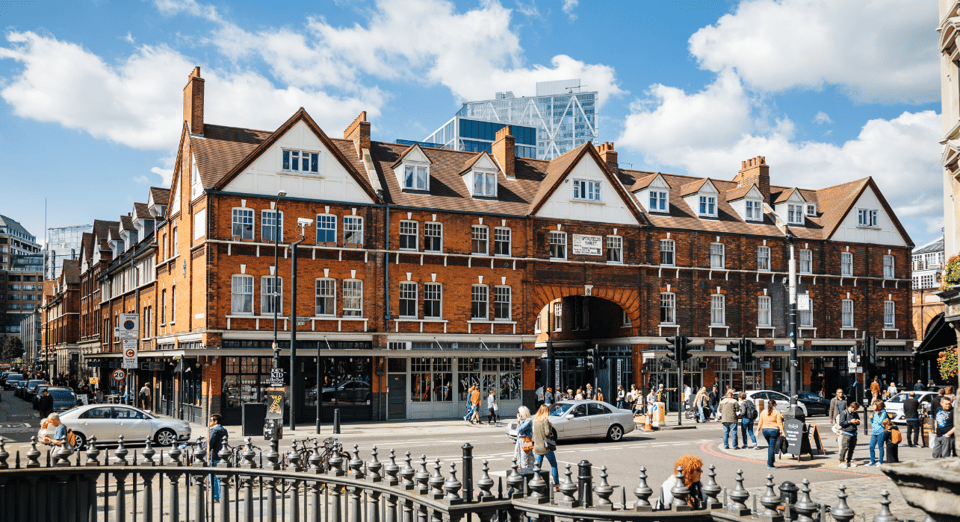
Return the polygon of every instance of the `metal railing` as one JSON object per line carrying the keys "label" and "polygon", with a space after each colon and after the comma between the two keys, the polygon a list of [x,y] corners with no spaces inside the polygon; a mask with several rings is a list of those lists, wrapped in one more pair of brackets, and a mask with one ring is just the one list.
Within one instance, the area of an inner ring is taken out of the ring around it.
{"label": "metal railing", "polygon": [[[779,522],[851,522],[857,514],[847,505],[844,485],[839,487],[838,503],[832,507],[811,502],[809,481],[793,494],[776,491],[772,476],[768,474],[765,494],[757,498],[743,488],[743,471],[737,471],[736,486],[728,492],[715,482],[715,468],[711,465],[702,489],[702,509],[691,509],[686,502],[690,493],[677,469],[677,485],[671,489],[672,505],[656,511],[651,499],[655,491],[647,485],[645,468],[639,469],[639,484],[630,492],[622,486],[619,499],[613,499],[615,490],[608,482],[604,466],[594,487],[591,463],[580,461],[575,480],[569,463],[560,483],[552,487],[547,472],[521,472],[515,462],[504,479],[492,480],[487,460],[483,462],[479,479],[473,481],[472,446],[465,443],[461,460],[463,482],[457,478],[457,462],[450,462],[448,476],[441,474],[441,460],[421,456],[416,463],[408,451],[399,465],[393,449],[384,465],[374,445],[369,460],[364,463],[355,444],[351,459],[345,461],[337,451],[327,460],[315,441],[304,470],[297,464],[281,469],[282,458],[274,446],[259,459],[248,437],[244,447],[223,450],[211,461],[199,444],[186,454],[176,447],[159,454],[150,446],[131,456],[121,440],[111,455],[102,455],[92,437],[85,452],[59,451],[40,453],[35,437],[23,460],[19,452],[11,459],[0,438],[0,522],[138,522],[251,522],[255,520],[278,522],[456,522],[476,516],[479,522],[673,521],[678,522],[750,521]],[[885,491],[875,522],[896,522]]]}

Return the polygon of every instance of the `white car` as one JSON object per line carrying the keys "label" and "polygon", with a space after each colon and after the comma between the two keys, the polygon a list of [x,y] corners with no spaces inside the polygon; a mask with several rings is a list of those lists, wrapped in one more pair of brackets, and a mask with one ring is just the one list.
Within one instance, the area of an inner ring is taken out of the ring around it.
{"label": "white car", "polygon": [[[71,429],[75,435],[78,448],[83,448],[90,437],[96,437],[98,442],[116,442],[122,434],[125,442],[144,442],[148,439],[161,446],[168,446],[180,441],[190,440],[191,428],[187,422],[176,419],[159,418],[148,412],[125,405],[113,405],[97,404],[74,408],[59,415],[61,422]],[[38,439],[42,440],[45,435],[54,436],[55,428],[49,427],[38,432]]]}
{"label": "white car", "polygon": [[[611,441],[619,441],[627,433],[633,431],[636,426],[633,417],[633,413],[629,410],[621,409],[604,402],[587,400],[559,401],[552,406],[549,420],[557,434],[557,440],[593,437],[603,437]],[[509,437],[516,440],[517,432],[517,421],[513,420],[508,426],[506,432]]]}
{"label": "white car", "polygon": [[[769,390],[760,390],[758,391],[746,391],[747,398],[753,401],[757,407],[758,412],[766,407],[766,401],[772,399],[776,401],[776,409],[785,412],[789,409],[790,401],[788,396],[780,392]],[[808,414],[806,407],[802,402],[798,401],[797,403],[806,418]]]}
{"label": "white car", "polygon": [[[906,424],[906,419],[903,413],[903,405],[911,392],[900,392],[891,399],[885,401],[885,408],[892,421],[897,424]],[[932,401],[937,398],[938,392],[922,391],[915,391],[915,397],[920,403],[921,411],[925,412],[929,412],[931,407]]]}

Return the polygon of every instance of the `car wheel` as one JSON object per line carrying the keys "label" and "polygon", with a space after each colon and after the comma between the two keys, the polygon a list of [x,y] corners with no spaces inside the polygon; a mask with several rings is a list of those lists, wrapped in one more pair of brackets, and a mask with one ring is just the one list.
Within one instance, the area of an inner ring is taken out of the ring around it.
{"label": "car wheel", "polygon": [[554,441],[558,441],[558,434],[555,428],[551,427],[551,436]]}
{"label": "car wheel", "polygon": [[86,449],[86,444],[87,440],[84,434],[77,432],[73,432],[75,437],[76,446],[74,449],[78,451]]}
{"label": "car wheel", "polygon": [[155,441],[157,445],[162,446],[170,446],[174,444],[177,440],[177,436],[175,432],[169,429],[161,429],[155,436]]}
{"label": "car wheel", "polygon": [[624,431],[622,426],[615,424],[609,428],[607,435],[607,440],[614,442],[621,440],[624,434]]}

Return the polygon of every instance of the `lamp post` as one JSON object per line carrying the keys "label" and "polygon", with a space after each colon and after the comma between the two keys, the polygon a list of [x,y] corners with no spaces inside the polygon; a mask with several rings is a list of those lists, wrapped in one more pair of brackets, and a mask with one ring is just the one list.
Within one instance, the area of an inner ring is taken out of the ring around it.
{"label": "lamp post", "polygon": [[797,404],[798,384],[799,377],[797,353],[798,349],[797,322],[797,277],[794,240],[795,235],[788,233],[786,237],[790,250],[790,255],[788,265],[789,317],[788,333],[790,341],[790,353],[789,390],[790,406],[786,418],[804,418]]}
{"label": "lamp post", "polygon": [[281,231],[280,220],[279,201],[287,194],[283,189],[278,192],[275,208],[275,215],[274,240],[275,246],[273,282],[273,307],[274,311],[273,332],[273,368],[277,369],[279,366],[278,325],[278,311],[281,297],[278,284],[278,256],[279,236]]}
{"label": "lamp post", "polygon": [[296,332],[297,328],[296,287],[297,263],[297,246],[304,241],[305,227],[312,224],[312,219],[300,218],[297,225],[300,230],[300,238],[290,244],[291,250],[291,299],[290,320],[291,324],[290,335],[290,385],[289,429],[293,432],[296,428],[296,405],[298,401],[298,396],[302,396],[302,383],[299,382],[296,361]]}

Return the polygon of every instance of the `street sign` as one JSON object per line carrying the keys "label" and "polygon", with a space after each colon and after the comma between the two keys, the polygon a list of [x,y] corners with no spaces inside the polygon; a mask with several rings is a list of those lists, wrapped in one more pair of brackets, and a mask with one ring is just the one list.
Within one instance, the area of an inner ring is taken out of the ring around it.
{"label": "street sign", "polygon": [[809,294],[797,294],[797,311],[810,311],[810,301]]}
{"label": "street sign", "polygon": [[728,368],[733,370],[738,369],[738,362],[734,361],[728,361]]}
{"label": "street sign", "polygon": [[764,361],[760,362],[760,368],[763,369],[770,369],[771,367],[771,362],[769,361]]}
{"label": "street sign", "polygon": [[123,339],[122,346],[123,344],[123,358],[121,367],[124,369],[137,369],[137,364],[138,350],[137,345],[138,341],[135,339]]}
{"label": "street sign", "polygon": [[118,382],[123,382],[126,376],[126,372],[122,369],[117,369],[113,371],[112,376],[113,380],[117,381]]}
{"label": "street sign", "polygon": [[598,236],[574,234],[572,236],[572,252],[576,255],[582,255],[603,256],[603,236]]}
{"label": "street sign", "polygon": [[271,386],[278,387],[284,387],[284,370],[281,368],[271,368],[270,378]]}
{"label": "street sign", "polygon": [[137,339],[139,336],[139,314],[119,314],[119,322],[117,330],[119,339]]}

